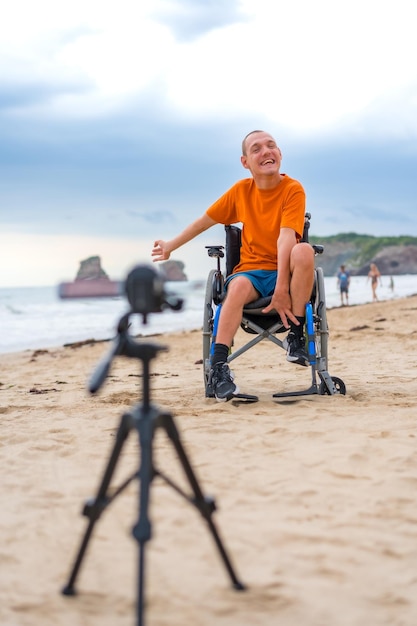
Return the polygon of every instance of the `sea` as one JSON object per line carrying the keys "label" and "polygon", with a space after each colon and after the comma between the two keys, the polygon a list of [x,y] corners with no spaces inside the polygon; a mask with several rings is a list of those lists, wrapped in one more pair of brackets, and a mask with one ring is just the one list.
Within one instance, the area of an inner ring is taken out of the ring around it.
{"label": "sea", "polygon": [[[46,286],[42,287],[26,287],[0,288],[0,354],[26,350],[46,349],[89,340],[111,340],[117,336],[117,329],[120,318],[131,309],[125,296],[105,298],[60,299],[58,286]],[[140,313],[130,315],[130,334],[147,336],[202,328],[203,307],[207,278],[200,280],[165,283],[165,289],[168,299],[182,300],[182,307],[177,312],[167,307],[160,312],[148,314],[146,321]],[[393,286],[390,276],[383,276],[377,292],[379,300],[388,300],[417,294],[417,275],[400,275],[393,277]],[[372,302],[372,296],[370,283],[365,276],[352,276],[349,292],[349,304],[354,305]],[[340,306],[340,297],[336,277],[325,277],[326,305],[328,309]]]}

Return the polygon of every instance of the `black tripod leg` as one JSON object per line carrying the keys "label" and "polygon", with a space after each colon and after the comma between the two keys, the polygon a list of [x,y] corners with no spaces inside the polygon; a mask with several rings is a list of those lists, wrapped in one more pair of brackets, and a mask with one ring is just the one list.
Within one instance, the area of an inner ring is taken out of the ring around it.
{"label": "black tripod leg", "polygon": [[133,536],[139,544],[138,585],[137,626],[143,626],[144,614],[144,587],[145,565],[145,548],[146,544],[151,538],[151,524],[148,511],[149,511],[150,489],[154,475],[153,460],[153,455],[154,417],[152,408],[147,411],[143,410],[135,414],[136,426],[138,430],[141,455],[141,463],[139,473],[139,515],[137,524],[133,527]]}
{"label": "black tripod leg", "polygon": [[108,498],[107,493],[114,470],[124,443],[132,427],[133,427],[131,414],[123,414],[116,436],[116,441],[106,468],[102,481],[95,499],[86,503],[83,510],[83,515],[87,516],[90,520],[75,560],[68,582],[61,592],[65,595],[75,595],[75,590],[74,585],[96,522],[108,504]]}
{"label": "black tripod leg", "polygon": [[233,568],[229,557],[221,540],[217,529],[211,516],[215,510],[215,502],[210,498],[206,498],[203,494],[180,439],[180,436],[175,424],[174,420],[171,414],[167,413],[160,415],[160,425],[165,429],[176,450],[182,466],[187,477],[195,497],[194,504],[206,521],[234,587],[237,590],[244,590],[245,586],[238,579]]}

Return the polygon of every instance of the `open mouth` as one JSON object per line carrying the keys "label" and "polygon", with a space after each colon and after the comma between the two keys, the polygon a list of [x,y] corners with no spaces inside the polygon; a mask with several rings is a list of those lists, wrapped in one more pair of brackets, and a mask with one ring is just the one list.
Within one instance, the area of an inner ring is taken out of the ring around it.
{"label": "open mouth", "polygon": [[264,161],[260,164],[263,166],[264,165],[273,164],[276,162],[272,159],[268,159]]}

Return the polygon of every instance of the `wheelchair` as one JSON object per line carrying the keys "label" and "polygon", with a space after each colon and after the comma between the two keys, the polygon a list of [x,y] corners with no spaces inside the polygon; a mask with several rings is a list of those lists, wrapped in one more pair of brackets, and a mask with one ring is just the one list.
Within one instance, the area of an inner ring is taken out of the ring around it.
{"label": "wheelchair", "polygon": [[[306,308],[305,336],[311,374],[311,383],[306,389],[274,393],[272,397],[277,398],[294,396],[346,394],[345,383],[339,378],[330,375],[328,371],[328,343],[329,331],[327,322],[324,277],[322,268],[316,267],[312,293]],[[216,260],[216,268],[209,272],[205,291],[203,325],[203,372],[206,397],[214,397],[209,380],[212,356],[222,304],[225,294],[224,286],[225,280],[240,260],[241,230],[237,225],[225,225],[225,245],[206,246],[208,256]],[[228,364],[263,340],[267,340],[286,351],[287,346],[285,337],[281,340],[277,335],[288,332],[276,311],[262,313],[263,309],[271,302],[271,297],[259,299],[246,305],[243,310],[241,328],[253,337],[236,350],[229,353]],[[311,214],[306,212],[302,242],[308,242],[308,233],[310,225]],[[258,400],[257,396],[249,396],[245,394],[238,394],[238,396],[254,402]],[[323,246],[312,245],[316,256],[323,253]],[[221,260],[225,257],[225,273],[221,268]]]}

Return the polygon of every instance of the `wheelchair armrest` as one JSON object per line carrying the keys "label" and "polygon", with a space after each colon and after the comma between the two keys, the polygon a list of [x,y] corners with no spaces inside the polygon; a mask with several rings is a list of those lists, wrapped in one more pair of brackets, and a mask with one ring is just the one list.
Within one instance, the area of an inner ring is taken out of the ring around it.
{"label": "wheelchair armrest", "polygon": [[205,246],[207,250],[208,256],[214,258],[223,258],[224,256],[224,246],[218,245],[216,246]]}
{"label": "wheelchair armrest", "polygon": [[322,245],[313,244],[312,247],[316,255],[318,255],[322,254],[324,250],[324,246]]}

